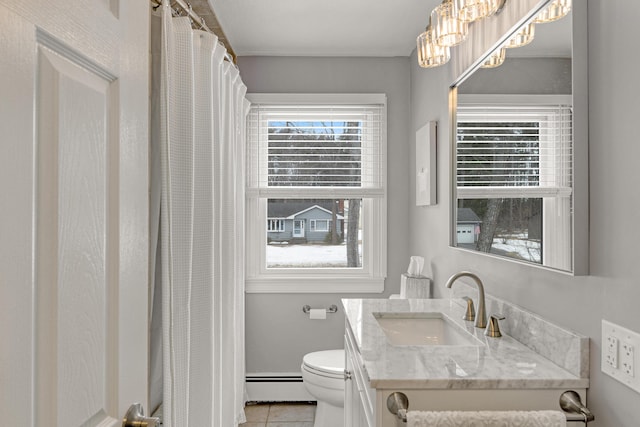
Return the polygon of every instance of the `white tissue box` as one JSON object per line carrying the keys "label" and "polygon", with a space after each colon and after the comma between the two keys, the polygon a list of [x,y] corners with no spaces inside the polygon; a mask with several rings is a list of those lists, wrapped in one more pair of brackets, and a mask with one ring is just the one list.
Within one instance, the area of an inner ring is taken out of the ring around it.
{"label": "white tissue box", "polygon": [[400,298],[409,298],[426,299],[431,298],[431,279],[424,276],[410,276],[404,273],[401,276],[401,281]]}

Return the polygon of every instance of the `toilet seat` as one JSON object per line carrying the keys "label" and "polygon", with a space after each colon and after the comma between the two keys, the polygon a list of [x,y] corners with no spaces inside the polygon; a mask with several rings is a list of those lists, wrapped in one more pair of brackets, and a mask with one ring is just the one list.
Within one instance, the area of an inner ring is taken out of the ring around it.
{"label": "toilet seat", "polygon": [[307,354],[303,357],[303,369],[307,370],[310,373],[324,377],[339,379],[344,379],[345,361],[345,355],[344,350],[340,350],[327,350],[315,352]]}

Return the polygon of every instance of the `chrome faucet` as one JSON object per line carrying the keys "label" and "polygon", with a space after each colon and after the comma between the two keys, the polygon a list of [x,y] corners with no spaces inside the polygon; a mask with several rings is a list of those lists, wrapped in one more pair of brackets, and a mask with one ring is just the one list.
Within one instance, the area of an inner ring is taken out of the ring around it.
{"label": "chrome faucet", "polygon": [[475,327],[480,328],[486,328],[487,324],[487,319],[485,309],[485,297],[484,288],[482,282],[478,276],[470,272],[462,271],[452,276],[447,280],[446,285],[447,288],[451,288],[454,282],[461,277],[468,277],[474,280],[478,288],[478,305],[475,322]]}

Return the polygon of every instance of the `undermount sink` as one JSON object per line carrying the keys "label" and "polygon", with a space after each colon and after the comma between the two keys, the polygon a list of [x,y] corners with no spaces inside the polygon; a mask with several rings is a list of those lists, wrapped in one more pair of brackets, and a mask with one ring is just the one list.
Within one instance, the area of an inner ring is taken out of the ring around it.
{"label": "undermount sink", "polygon": [[373,314],[381,328],[392,345],[419,345],[442,346],[478,346],[482,344],[479,340],[459,326],[453,323],[439,312],[419,313],[397,313],[381,312]]}

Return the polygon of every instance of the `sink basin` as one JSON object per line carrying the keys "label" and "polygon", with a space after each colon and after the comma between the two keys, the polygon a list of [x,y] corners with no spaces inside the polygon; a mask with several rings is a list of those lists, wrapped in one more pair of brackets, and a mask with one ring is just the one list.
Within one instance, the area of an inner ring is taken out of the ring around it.
{"label": "sink basin", "polygon": [[438,312],[432,313],[372,313],[392,345],[419,345],[442,346],[477,346],[482,344],[479,340]]}

